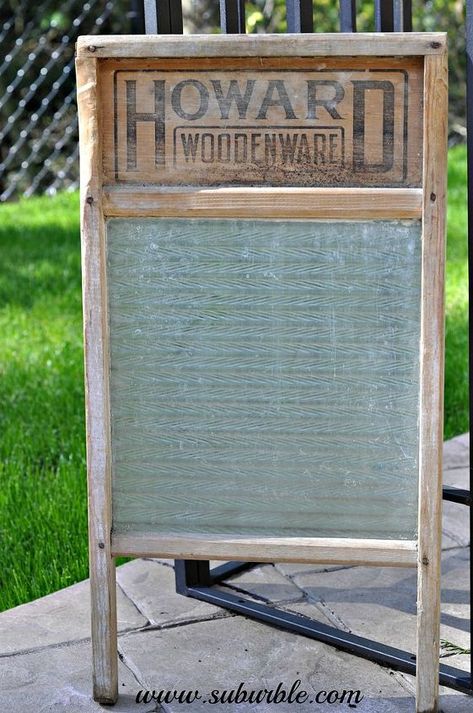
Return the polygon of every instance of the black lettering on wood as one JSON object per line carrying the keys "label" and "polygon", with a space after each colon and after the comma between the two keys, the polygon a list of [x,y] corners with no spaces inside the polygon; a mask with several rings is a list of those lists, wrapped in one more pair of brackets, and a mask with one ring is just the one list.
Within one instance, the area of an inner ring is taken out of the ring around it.
{"label": "black lettering on wood", "polygon": [[[333,119],[341,120],[342,118],[335,107],[343,100],[345,93],[342,85],[338,82],[334,80],[307,80],[307,118],[318,120],[317,107],[323,107]],[[333,87],[334,91],[334,95],[330,98],[317,98],[317,89],[322,86]]]}
{"label": "black lettering on wood", "polygon": [[[392,169],[394,161],[394,87],[391,81],[377,81],[353,80],[354,90],[353,107],[353,166],[355,171],[364,172],[386,172]],[[366,125],[365,106],[365,94],[366,90],[381,90],[383,94],[383,126],[382,149],[383,154],[381,163],[367,163],[365,155],[365,129]]]}
{"label": "black lettering on wood", "polygon": [[255,84],[255,80],[247,80],[246,87],[243,96],[237,80],[230,80],[228,89],[225,96],[222,89],[222,82],[219,80],[211,80],[219,107],[222,119],[228,119],[233,101],[236,105],[240,119],[245,119],[247,114],[249,104]]}
{"label": "black lettering on wood", "polygon": [[[286,119],[297,119],[292,106],[283,80],[269,80],[267,90],[256,119],[266,119],[268,110],[270,107],[279,106],[284,109]],[[278,98],[272,98],[276,91]]]}
{"label": "black lettering on wood", "polygon": [[155,112],[138,112],[136,106],[136,80],[126,80],[126,103],[127,123],[126,127],[127,145],[127,171],[137,170],[137,122],[142,121],[150,121],[154,122],[155,128],[155,162],[156,166],[165,165],[165,80],[154,80],[154,88]]}
{"label": "black lettering on wood", "polygon": [[[179,82],[172,90],[171,99],[172,108],[176,114],[184,120],[193,121],[201,118],[207,113],[209,102],[209,93],[205,85],[197,80],[191,79]],[[192,112],[185,111],[182,106],[182,91],[188,87],[194,87],[197,91],[199,95],[199,108]]]}

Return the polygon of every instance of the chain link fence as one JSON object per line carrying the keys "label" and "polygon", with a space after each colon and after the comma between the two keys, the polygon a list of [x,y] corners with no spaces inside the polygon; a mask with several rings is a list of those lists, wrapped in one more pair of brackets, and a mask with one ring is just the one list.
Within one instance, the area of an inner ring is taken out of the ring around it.
{"label": "chain link fence", "polygon": [[74,62],[75,41],[80,34],[113,33],[128,33],[141,29],[138,2],[135,10],[129,0],[116,1],[92,0],[88,2],[45,0],[35,3],[4,1],[0,8],[0,200],[5,201],[22,195],[29,196],[35,193],[54,193],[61,189],[75,189],[78,184],[78,144]]}

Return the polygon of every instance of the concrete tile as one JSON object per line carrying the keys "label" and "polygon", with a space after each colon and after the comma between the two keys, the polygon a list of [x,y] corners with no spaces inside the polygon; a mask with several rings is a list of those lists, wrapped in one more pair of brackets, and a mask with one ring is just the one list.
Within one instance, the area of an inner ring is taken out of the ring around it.
{"label": "concrete tile", "polygon": [[[320,603],[335,615],[347,628],[355,633],[402,649],[414,651],[416,644],[416,570],[409,568],[383,568],[355,567],[323,574],[317,573],[306,573],[295,576],[294,581],[306,591],[309,599]],[[467,550],[452,550],[443,554],[442,595],[442,620],[441,637],[463,647],[469,647],[467,632],[469,615],[468,604],[468,589],[469,579]]]}
{"label": "concrete tile", "polygon": [[348,630],[344,624],[330,608],[322,604],[305,601],[300,601],[298,602],[292,602],[280,605],[277,608],[293,613],[299,614],[312,620],[344,630]]}
{"label": "concrete tile", "polygon": [[444,442],[443,450],[443,463],[444,471],[454,468],[461,468],[468,467],[469,457],[469,433],[466,433]]}
{"label": "concrete tile", "polygon": [[469,675],[470,659],[469,654],[446,655],[441,652],[440,663],[459,669]]}
{"label": "concrete tile", "polygon": [[275,568],[286,576],[292,577],[296,574],[310,572],[327,572],[346,567],[339,565],[322,565],[312,564],[290,563],[276,563]]}
{"label": "concrete tile", "polygon": [[225,564],[226,560],[210,560],[210,568],[212,569],[217,567],[223,564]]}
{"label": "concrete tile", "polygon": [[445,470],[443,476],[443,481],[444,485],[448,485],[453,487],[457,487],[467,489],[469,488],[469,466],[463,466],[453,469],[449,470]]}
{"label": "concrete tile", "polygon": [[[283,611],[301,615],[306,618],[312,619],[321,623],[333,625],[340,629],[340,624],[339,620],[335,620],[331,612],[324,607],[317,604],[311,603],[303,599],[299,599],[286,602],[264,602],[265,605],[276,611]],[[223,586],[217,586],[217,590],[236,595],[230,588]],[[243,596],[248,600],[261,604],[261,599],[257,599],[250,595],[245,593]]]}
{"label": "concrete tile", "polygon": [[441,713],[472,713],[473,708],[472,697],[459,693],[447,688],[440,687],[440,707]]}
{"label": "concrete tile", "polygon": [[[469,544],[469,508],[463,505],[443,500],[443,510],[442,527],[445,533],[461,546],[465,546]],[[444,485],[449,485],[460,488],[469,489],[469,469],[464,468],[455,470],[447,471],[444,475]]]}
{"label": "concrete tile", "polygon": [[277,570],[274,565],[261,565],[244,572],[227,580],[227,584],[238,589],[251,594],[257,599],[262,599],[266,601],[278,602],[301,599],[303,595],[300,589],[289,579]]}
{"label": "concrete tile", "polygon": [[[469,434],[465,433],[444,443],[443,458],[444,471],[443,476],[444,485],[466,489],[469,489]],[[443,501],[443,529],[448,536],[459,545],[464,546],[469,544],[469,516],[467,507],[446,501]]]}
{"label": "concrete tile", "polygon": [[[86,580],[27,604],[0,613],[0,653],[11,653],[32,650],[55,644],[86,639],[90,637],[90,604],[89,581]],[[145,624],[146,620],[122,592],[117,590],[117,611],[119,631],[137,628]]]}
{"label": "concrete tile", "polygon": [[[469,628],[470,611],[469,606],[469,549],[452,550],[444,554],[442,565],[442,597],[441,638],[463,648],[470,649]],[[447,657],[444,662],[449,665],[465,668],[466,657],[462,656]]]}
{"label": "concrete tile", "polygon": [[356,567],[323,574],[303,574],[295,577],[296,583],[304,589],[313,601],[320,602],[329,610],[334,612],[347,628],[355,633],[403,648],[412,648],[415,643],[416,585],[416,571],[410,568],[385,568]]}
{"label": "concrete tile", "polygon": [[[468,695],[458,692],[446,687],[440,686],[439,695],[439,713],[472,713],[472,698]],[[399,680],[404,679],[406,685],[415,693],[416,684],[415,677],[399,673],[393,673]],[[414,713],[414,705],[411,712]],[[380,713],[383,713],[381,708]]]}
{"label": "concrete tile", "polygon": [[[92,700],[91,646],[89,642],[49,648],[46,652],[36,652],[23,655],[16,655],[0,659],[0,709],[6,713],[102,713],[105,709]],[[118,704],[112,710],[116,713],[136,713],[138,708],[134,701],[138,684],[133,676],[123,664],[119,663],[119,684],[120,698]],[[146,707],[140,708],[145,713]]]}
{"label": "concrete tile", "polygon": [[452,536],[444,530],[442,532],[442,550],[457,549],[464,546],[464,545],[458,543],[456,536]]}
{"label": "concrete tile", "polygon": [[170,567],[174,567],[174,564],[175,560],[162,558],[144,558],[147,560],[153,561],[166,565]]}
{"label": "concrete tile", "polygon": [[[213,689],[225,690],[236,689],[241,682],[247,690],[275,689],[280,681],[288,691],[294,681],[301,680],[301,688],[308,692],[310,701],[321,690],[359,689],[364,698],[356,708],[364,713],[413,713],[413,699],[387,671],[367,661],[353,657],[317,642],[240,617],[234,617],[226,620],[215,620],[183,627],[128,634],[121,638],[121,649],[127,663],[134,669],[138,670],[148,689],[156,691],[174,689],[198,690],[205,700]],[[335,706],[327,704],[319,705],[307,701],[300,704],[270,705],[266,703],[254,704],[212,705],[212,710],[239,711],[280,711],[297,709],[301,713],[313,713],[315,707],[321,711],[333,711]],[[195,701],[192,705],[192,713],[208,712],[210,705]],[[189,705],[174,703],[167,706],[171,712],[189,709]]]}
{"label": "concrete tile", "polygon": [[120,586],[151,624],[158,625],[167,625],[187,621],[198,620],[218,616],[227,616],[226,612],[222,609],[176,593],[175,584],[174,570],[170,567],[151,560],[137,559],[117,568],[117,580]]}
{"label": "concrete tile", "polygon": [[[209,622],[159,632],[153,631],[120,637],[120,645],[125,649],[127,659],[143,659],[149,680],[136,679],[127,667],[119,662],[119,702],[111,709],[105,709],[91,699],[91,652],[89,643],[73,644],[49,649],[47,654],[39,652],[0,658],[0,709],[9,713],[97,713],[110,710],[120,713],[153,713],[156,709],[155,703],[136,705],[136,694],[145,687],[165,690],[198,688],[207,692],[215,688],[236,688],[242,680],[249,689],[274,688],[281,679],[287,690],[297,678],[310,694],[325,689],[359,689],[365,697],[355,709],[364,713],[413,713],[413,699],[405,693],[394,678],[378,667],[337,652],[316,642],[311,642],[238,617],[232,620],[232,629],[226,629],[230,620],[210,623],[224,625],[209,631]],[[442,713],[471,713],[471,699],[443,688],[441,701]],[[306,713],[314,710],[314,705],[294,705],[285,709],[282,705],[253,706],[237,704],[211,707],[233,713],[240,711],[270,711],[297,710]],[[197,713],[210,710],[208,706],[195,707],[171,705],[167,709],[172,712],[182,708]],[[316,705],[318,711],[333,711],[335,706]],[[224,647],[227,636],[233,647]],[[301,609],[301,602],[291,605]],[[336,709],[348,710],[347,705]]]}

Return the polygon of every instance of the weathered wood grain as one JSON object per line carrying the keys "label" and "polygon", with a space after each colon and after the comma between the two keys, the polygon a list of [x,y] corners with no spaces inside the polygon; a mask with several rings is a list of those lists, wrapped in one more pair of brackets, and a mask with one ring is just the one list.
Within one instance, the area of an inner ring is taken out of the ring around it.
{"label": "weathered wood grain", "polygon": [[417,648],[417,713],[437,713],[439,684],[438,679],[439,657],[441,524],[444,361],[444,291],[446,198],[448,69],[446,53],[435,57],[426,57],[425,72],[425,105],[424,192],[421,342],[420,444],[419,533]]}
{"label": "weathered wood grain", "polygon": [[104,169],[106,182],[171,185],[220,186],[224,185],[271,186],[420,186],[422,166],[422,60],[418,58],[386,59],[304,60],[300,58],[280,60],[231,60],[212,66],[208,60],[188,62],[176,60],[174,67],[168,62],[131,60],[104,64],[101,81],[104,104],[111,109],[104,115]]}
{"label": "weathered wood grain", "polygon": [[101,143],[100,111],[97,98],[97,60],[84,58],[77,60],[77,74],[80,140],[81,206],[81,227],[83,294],[87,452],[89,519],[89,544],[93,670],[93,693],[95,700],[105,704],[114,704],[118,695],[117,666],[117,627],[115,565],[112,557],[110,537],[112,523],[111,502],[110,441],[110,415],[108,386],[106,284],[104,257],[104,225],[101,201],[101,173],[100,169]]}
{"label": "weathered wood grain", "polygon": [[183,37],[159,36],[110,36],[106,37],[84,36],[79,38],[77,44],[77,56],[104,57],[148,58],[153,57],[211,57],[232,56],[236,57],[263,56],[324,56],[388,56],[411,55],[419,56],[442,53],[446,46],[446,33],[359,33],[325,33],[310,35],[287,34],[281,35],[195,35]]}
{"label": "weathered wood grain", "polygon": [[103,191],[103,210],[107,217],[164,217],[177,216],[188,217],[245,218],[262,217],[303,219],[314,218],[356,220],[397,218],[402,219],[420,219],[422,212],[422,189],[336,188],[271,188],[267,187],[253,188],[231,187],[199,189],[190,188],[110,186],[106,185]]}
{"label": "weathered wood grain", "polygon": [[292,562],[330,564],[350,564],[372,566],[388,566],[415,567],[417,560],[417,542],[402,540],[402,541],[347,538],[266,538],[184,537],[160,536],[153,531],[136,534],[112,534],[112,551],[117,556],[138,556],[149,557],[158,556],[170,558],[240,560],[266,562]]}

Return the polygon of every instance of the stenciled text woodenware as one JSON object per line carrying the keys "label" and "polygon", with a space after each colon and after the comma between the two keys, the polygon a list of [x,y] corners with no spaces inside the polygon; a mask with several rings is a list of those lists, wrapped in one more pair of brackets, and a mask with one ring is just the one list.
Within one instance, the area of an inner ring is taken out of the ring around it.
{"label": "stenciled text woodenware", "polygon": [[81,164],[81,199],[94,697],[109,704],[117,699],[116,610],[114,558],[118,555],[408,566],[418,567],[417,712],[437,711],[438,689],[443,346],[443,292],[447,100],[446,40],[444,34],[392,34],[386,35],[85,37],[78,40],[77,59]]}

